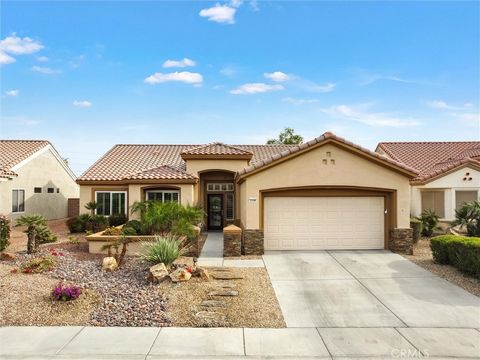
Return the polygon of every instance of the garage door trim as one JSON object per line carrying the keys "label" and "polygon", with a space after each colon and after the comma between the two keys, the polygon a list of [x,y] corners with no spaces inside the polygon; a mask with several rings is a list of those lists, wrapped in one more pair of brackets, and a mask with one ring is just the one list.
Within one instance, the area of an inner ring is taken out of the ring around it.
{"label": "garage door trim", "polygon": [[267,197],[358,197],[370,197],[375,196],[384,197],[384,205],[387,212],[384,216],[384,248],[387,249],[390,236],[390,231],[396,227],[396,190],[389,189],[362,187],[340,186],[307,186],[303,187],[295,187],[268,189],[260,191],[259,218],[260,229],[264,230],[264,198]]}

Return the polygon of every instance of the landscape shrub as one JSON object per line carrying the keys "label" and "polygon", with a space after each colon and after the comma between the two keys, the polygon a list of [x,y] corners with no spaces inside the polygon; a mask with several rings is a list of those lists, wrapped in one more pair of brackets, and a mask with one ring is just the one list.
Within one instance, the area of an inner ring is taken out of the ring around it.
{"label": "landscape shrub", "polygon": [[17,225],[24,226],[28,227],[24,231],[27,235],[27,253],[33,253],[37,251],[38,245],[44,243],[55,242],[57,238],[50,230],[47,226],[46,220],[43,216],[34,214],[32,215],[24,215],[17,219]]}
{"label": "landscape shrub", "polygon": [[44,256],[40,257],[33,258],[24,263],[20,268],[23,273],[43,273],[43,272],[52,270],[55,265],[56,265],[56,261],[50,256]]}
{"label": "landscape shrub", "polygon": [[432,236],[434,231],[438,229],[439,216],[433,211],[428,209],[425,209],[421,214],[419,218],[422,224],[422,235],[429,237]]}
{"label": "landscape shrub", "polygon": [[117,227],[108,227],[103,231],[102,235],[114,236],[117,235],[122,235],[122,229],[121,229]]}
{"label": "landscape shrub", "polygon": [[140,235],[142,234],[141,225],[140,221],[136,220],[131,220],[127,222],[126,222],[124,226],[124,228],[129,227],[129,228],[133,228],[136,232],[136,234]]}
{"label": "landscape shrub", "polygon": [[86,224],[88,220],[92,217],[88,214],[81,214],[81,215],[68,219],[66,224],[69,229],[70,233],[81,233],[86,231]]}
{"label": "landscape shrub", "polygon": [[456,220],[452,223],[453,227],[458,225],[466,228],[468,236],[480,236],[480,201],[471,201],[463,204],[461,208],[455,211]]}
{"label": "landscape shrub", "polygon": [[127,222],[127,216],[124,214],[113,214],[108,217],[108,222],[110,227],[117,226],[124,224]]}
{"label": "landscape shrub", "polygon": [[144,202],[136,202],[132,207],[132,213],[140,212],[141,233],[144,235],[154,235],[170,233],[180,236],[184,236],[190,239],[195,235],[193,225],[200,223],[203,219],[204,213],[202,209],[190,205],[184,206],[175,202],[169,202],[148,201]]}
{"label": "landscape shrub", "polygon": [[169,266],[179,257],[186,253],[187,249],[182,246],[183,242],[181,238],[173,234],[165,234],[167,235],[160,236],[156,235],[154,242],[148,242],[144,243],[145,251],[145,255],[142,256],[143,259],[151,263],[155,264],[164,263],[165,266]]}
{"label": "landscape shrub", "polygon": [[121,233],[126,236],[133,236],[137,235],[137,231],[132,227],[125,226],[121,229]]}
{"label": "landscape shrub", "polygon": [[91,231],[94,233],[100,232],[104,230],[108,227],[108,220],[105,216],[101,215],[95,215],[89,217],[85,224],[85,231]]}
{"label": "landscape shrub", "polygon": [[419,219],[415,218],[411,218],[410,221],[410,226],[413,230],[413,241],[416,243],[420,239],[422,231],[422,223]]}
{"label": "landscape shrub", "polygon": [[465,237],[453,235],[443,235],[431,238],[431,246],[433,258],[436,263],[443,264],[449,264],[454,266],[461,271],[480,279],[480,238],[476,237]]}
{"label": "landscape shrub", "polygon": [[60,283],[56,285],[52,291],[52,296],[54,300],[61,301],[69,301],[77,299],[81,294],[82,292],[80,287],[75,285],[65,285],[61,283]]}
{"label": "landscape shrub", "polygon": [[10,243],[9,238],[10,240],[10,220],[4,215],[0,215],[0,251],[4,250],[8,247]]}

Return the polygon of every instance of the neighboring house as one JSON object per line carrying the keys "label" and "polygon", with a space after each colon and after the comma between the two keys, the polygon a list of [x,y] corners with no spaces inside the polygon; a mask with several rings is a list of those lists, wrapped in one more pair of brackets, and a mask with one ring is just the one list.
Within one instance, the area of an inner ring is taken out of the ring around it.
{"label": "neighboring house", "polygon": [[243,249],[245,254],[262,253],[264,248],[268,250],[367,249],[389,248],[391,240],[399,241],[410,236],[409,222],[410,210],[410,180],[416,176],[416,172],[403,164],[370,151],[329,133],[301,145],[229,145],[218,143],[203,145],[116,145],[76,180],[80,185],[80,207],[85,213],[84,204],[93,200],[100,204],[98,214],[127,213],[134,202],[142,200],[177,201],[183,204],[196,204],[205,209],[207,230],[221,230],[226,224],[233,223],[243,228]]}
{"label": "neighboring house", "polygon": [[411,215],[418,216],[424,209],[430,209],[435,211],[443,221],[452,221],[455,217],[455,212],[463,203],[480,199],[480,141],[472,141],[468,142],[383,142],[378,144],[376,151],[392,159],[403,163],[417,171],[418,175],[410,181],[411,185]]}
{"label": "neighboring house", "polygon": [[13,220],[25,214],[39,214],[48,219],[58,219],[67,217],[68,198],[79,198],[79,187],[75,181],[76,177],[56,150],[48,141],[32,140],[0,140],[0,213],[7,215]]}

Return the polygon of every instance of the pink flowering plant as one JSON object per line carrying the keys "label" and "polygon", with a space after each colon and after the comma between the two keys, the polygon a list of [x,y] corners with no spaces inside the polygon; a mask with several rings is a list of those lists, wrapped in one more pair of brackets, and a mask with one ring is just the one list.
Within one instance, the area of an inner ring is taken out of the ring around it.
{"label": "pink flowering plant", "polygon": [[81,294],[82,293],[81,288],[75,285],[58,283],[52,291],[52,296],[55,300],[60,301],[69,301],[77,299]]}

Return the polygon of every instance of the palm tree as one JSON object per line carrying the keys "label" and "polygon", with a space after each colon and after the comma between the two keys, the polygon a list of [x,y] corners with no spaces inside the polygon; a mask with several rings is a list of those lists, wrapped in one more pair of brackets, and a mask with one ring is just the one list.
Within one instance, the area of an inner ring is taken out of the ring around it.
{"label": "palm tree", "polygon": [[40,215],[22,215],[17,221],[17,225],[25,226],[28,228],[24,231],[27,235],[28,240],[27,241],[27,254],[36,253],[39,243],[39,238],[38,234],[46,227],[46,221],[44,217]]}
{"label": "palm tree", "polygon": [[91,216],[93,216],[95,215],[95,211],[98,209],[99,205],[98,203],[94,201],[91,201],[87,203],[86,202],[85,207],[86,209],[91,211]]}

